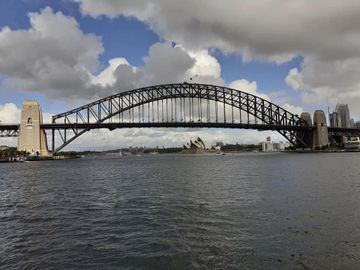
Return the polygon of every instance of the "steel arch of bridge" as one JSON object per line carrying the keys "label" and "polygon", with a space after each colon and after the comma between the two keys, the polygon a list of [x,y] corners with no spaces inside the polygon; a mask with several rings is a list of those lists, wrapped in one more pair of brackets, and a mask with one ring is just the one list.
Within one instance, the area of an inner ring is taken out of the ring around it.
{"label": "steel arch of bridge", "polygon": [[[286,138],[293,145],[299,144],[303,147],[307,147],[303,140],[306,129],[303,121],[297,115],[293,114],[277,105],[257,96],[237,90],[220,86],[203,84],[182,83],[178,84],[168,84],[146,87],[119,93],[93,102],[75,109],[53,116],[51,124],[41,126],[46,129],[52,129],[52,135],[53,152],[57,152],[74,140],[89,130],[97,128],[107,128],[111,129],[126,127],[211,127],[234,128],[247,128],[263,130],[276,130]],[[61,139],[61,145],[55,148],[55,135],[57,131]]]}

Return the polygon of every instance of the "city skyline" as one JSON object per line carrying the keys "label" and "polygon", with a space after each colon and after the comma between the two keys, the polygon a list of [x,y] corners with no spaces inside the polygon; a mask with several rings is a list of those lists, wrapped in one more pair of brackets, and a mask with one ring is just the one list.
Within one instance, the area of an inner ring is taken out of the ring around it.
{"label": "city skyline", "polygon": [[330,113],[330,109],[328,117],[329,125],[331,127],[349,128],[360,127],[360,123],[359,119],[354,119],[352,116],[351,111],[348,105],[349,104],[337,104],[333,112]]}

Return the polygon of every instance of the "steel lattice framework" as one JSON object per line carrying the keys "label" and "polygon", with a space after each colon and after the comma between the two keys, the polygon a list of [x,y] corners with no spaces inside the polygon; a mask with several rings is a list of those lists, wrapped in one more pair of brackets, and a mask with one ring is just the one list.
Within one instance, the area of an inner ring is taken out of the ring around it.
{"label": "steel lattice framework", "polygon": [[5,125],[1,125],[0,123],[0,137],[18,137],[19,131],[19,125],[15,124],[11,125],[12,124]]}
{"label": "steel lattice framework", "polygon": [[334,127],[330,127],[328,128],[329,136],[335,137],[339,137],[343,136],[347,137],[360,136],[360,129],[358,128],[342,128]]}
{"label": "steel lattice framework", "polygon": [[[52,130],[52,138],[53,152],[57,152],[87,131],[97,128],[108,128],[112,130],[116,128],[135,127],[200,127],[243,128],[263,130],[275,130],[282,134],[293,145],[299,144],[303,147],[307,147],[303,140],[304,134],[310,130],[298,116],[264,99],[248,93],[225,87],[212,85],[187,83],[168,84],[146,87],[124,92],[101,99],[75,109],[53,116],[52,124],[42,124],[42,128]],[[55,148],[55,138],[59,134],[61,145]]]}

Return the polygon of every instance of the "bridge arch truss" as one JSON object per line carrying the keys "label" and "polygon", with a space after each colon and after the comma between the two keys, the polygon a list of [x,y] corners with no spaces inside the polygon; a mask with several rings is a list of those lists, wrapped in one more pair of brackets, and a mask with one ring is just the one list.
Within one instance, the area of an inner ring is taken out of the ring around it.
{"label": "bridge arch truss", "polygon": [[[52,144],[53,152],[57,152],[77,138],[91,129],[102,128],[107,128],[111,130],[118,128],[145,127],[201,127],[242,128],[264,130],[276,130],[286,138],[291,144],[295,145],[300,143],[302,147],[307,147],[303,139],[306,132],[303,121],[296,115],[267,100],[245,92],[225,87],[212,85],[187,83],[168,84],[146,87],[124,92],[101,99],[75,109],[53,116],[52,124],[42,125],[43,129],[52,129]],[[55,148],[55,136],[59,137],[60,145]]]}

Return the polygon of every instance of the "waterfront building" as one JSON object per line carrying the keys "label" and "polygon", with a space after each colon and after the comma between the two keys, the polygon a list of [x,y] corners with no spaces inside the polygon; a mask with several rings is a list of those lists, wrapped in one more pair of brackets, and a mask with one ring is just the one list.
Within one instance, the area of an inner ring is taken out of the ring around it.
{"label": "waterfront building", "polygon": [[263,152],[274,151],[273,144],[270,137],[268,137],[267,136],[266,141],[261,143],[262,147],[262,150]]}
{"label": "waterfront building", "polygon": [[216,142],[215,146],[218,147],[223,147],[224,145],[224,143],[222,142]]}
{"label": "waterfront building", "polygon": [[277,143],[273,143],[273,149],[277,151],[284,151],[286,147],[286,144],[283,142],[279,142]]}
{"label": "waterfront building", "polygon": [[264,152],[281,151],[285,151],[283,150],[287,149],[285,148],[290,146],[289,143],[285,143],[281,141],[279,142],[272,142],[270,137],[267,137],[265,141],[261,143],[261,150]]}
{"label": "waterfront building", "polygon": [[218,153],[221,149],[221,147],[219,146],[212,146],[211,148],[207,148],[205,144],[201,138],[199,136],[198,138],[194,140],[190,140],[188,143],[183,145],[183,148],[182,153],[191,154],[195,154],[214,153]]}

